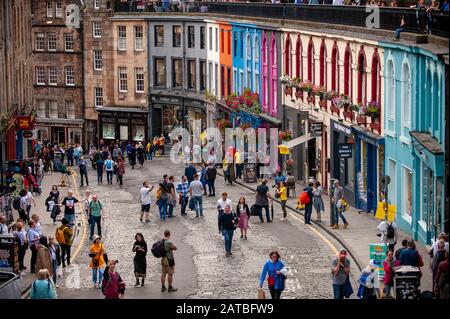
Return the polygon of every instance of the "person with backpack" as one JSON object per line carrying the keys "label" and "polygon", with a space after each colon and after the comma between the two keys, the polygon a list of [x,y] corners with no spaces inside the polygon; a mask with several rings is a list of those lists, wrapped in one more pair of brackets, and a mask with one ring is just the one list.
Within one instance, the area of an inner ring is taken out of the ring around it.
{"label": "person with backpack", "polygon": [[215,197],[215,181],[217,174],[217,170],[213,163],[214,162],[208,162],[205,172],[206,181],[208,186],[208,192],[209,192],[208,196],[211,197]]}
{"label": "person with backpack", "polygon": [[340,186],[340,182],[336,179],[333,184],[334,184],[334,190],[332,199],[334,215],[335,224],[330,228],[335,229],[339,229],[339,218],[341,218],[343,223],[344,223],[344,229],[348,227],[349,224],[345,218],[342,213],[342,209],[339,209],[338,205],[343,202],[344,196],[344,190],[342,186]]}
{"label": "person with backpack", "polygon": [[358,281],[360,285],[357,296],[361,299],[376,299],[380,298],[380,291],[379,276],[378,267],[373,259],[369,261],[368,267],[364,268],[361,273]]}
{"label": "person with backpack", "polygon": [[[27,233],[24,228],[22,222],[17,222],[16,225],[16,230],[12,232],[15,239],[15,240],[18,244],[18,253],[19,271],[24,275],[24,271],[28,268],[24,265],[24,259],[28,246],[28,242]],[[0,228],[2,228],[3,227],[2,220],[0,220]],[[1,230],[0,233],[2,235],[4,234]],[[0,218],[1,219],[4,217],[2,216]],[[7,231],[7,226],[6,229]]]}
{"label": "person with backpack", "polygon": [[391,291],[394,286],[394,282],[395,268],[400,266],[400,262],[394,257],[394,253],[392,250],[388,250],[386,254],[386,258],[383,262],[384,275],[383,280],[384,281],[383,298],[390,298],[391,296]]}
{"label": "person with backpack", "polygon": [[381,222],[380,223],[377,227],[377,228],[381,233],[381,242],[387,245],[388,245],[388,250],[390,250],[394,251],[396,243],[397,243],[398,235],[397,227],[394,221],[390,221],[386,220]]}
{"label": "person with backpack", "polygon": [[28,224],[29,228],[27,232],[28,240],[29,247],[32,253],[30,263],[30,273],[35,273],[36,261],[37,261],[38,245],[40,237],[39,233],[36,230],[36,224],[34,220],[30,220]]}
{"label": "person with backpack", "polygon": [[98,237],[99,236],[101,236],[101,221],[103,210],[103,205],[98,199],[98,194],[93,194],[92,199],[89,204],[89,218],[88,218],[90,225],[90,235],[89,239],[92,240],[94,233],[95,224],[97,224]]}
{"label": "person with backpack", "polygon": [[[135,288],[140,287],[138,286],[144,287],[144,284],[146,276],[147,262],[146,258],[147,252],[147,244],[142,233],[137,233],[135,236],[135,242],[131,251],[135,252],[134,263],[134,272],[136,279]],[[139,278],[142,278],[141,284],[139,281]]]}
{"label": "person with backpack", "polygon": [[92,270],[92,277],[94,289],[100,288],[103,278],[104,270],[106,261],[105,258],[106,255],[104,245],[101,241],[101,236],[94,235],[92,244],[90,250],[89,256],[91,259],[89,266]]}
{"label": "person with backpack", "polygon": [[262,223],[264,222],[262,214],[262,209],[264,208],[266,212],[266,218],[268,223],[272,221],[270,217],[269,206],[269,199],[271,199],[271,195],[270,195],[268,186],[267,185],[267,179],[263,179],[261,184],[257,186],[256,193],[256,198],[255,205],[257,206],[258,210],[258,215],[261,222]]}
{"label": "person with backpack", "polygon": [[181,213],[182,217],[187,215],[186,211],[186,207],[188,203],[189,199],[188,193],[189,191],[189,183],[187,182],[187,178],[184,174],[180,183],[178,183],[176,190],[179,195],[179,199],[181,207]]}
{"label": "person with backpack", "polygon": [[269,289],[272,299],[281,299],[281,294],[285,287],[285,283],[286,277],[287,272],[283,262],[281,261],[281,257],[278,251],[271,251],[269,254],[269,260],[264,264],[260,278],[259,289],[262,289],[264,282],[267,276],[268,285]]}
{"label": "person with backpack", "polygon": [[54,284],[50,278],[51,278],[49,271],[46,269],[41,269],[38,273],[37,279],[33,283],[31,287],[30,294],[30,299],[57,299],[56,289]]}
{"label": "person with backpack", "polygon": [[305,205],[305,212],[304,214],[305,224],[311,224],[311,219],[313,204],[313,188],[314,184],[313,182],[309,182],[307,187],[304,188],[304,193],[301,194],[300,197],[302,204]]}
{"label": "person with backpack", "polygon": [[60,245],[61,249],[61,261],[64,269],[66,266],[66,255],[67,257],[67,265],[70,265],[70,260],[71,250],[73,231],[69,226],[69,221],[65,218],[64,217],[61,221],[62,225],[56,229],[55,238]]}
{"label": "person with backpack", "polygon": [[86,185],[89,186],[88,175],[88,170],[87,172],[88,166],[88,165],[83,156],[81,156],[77,164],[79,168],[80,178],[80,187],[84,187],[83,179],[83,175],[85,177],[86,181]]}
{"label": "person with backpack", "polygon": [[107,182],[108,184],[112,184],[114,169],[114,162],[111,158],[111,156],[108,156],[108,158],[105,162],[105,169],[107,177]]}
{"label": "person with backpack", "polygon": [[168,177],[166,173],[163,176],[163,181],[159,184],[159,188],[157,192],[157,203],[159,207],[160,219],[165,221],[167,216],[168,201],[169,199]]}
{"label": "person with backpack", "polygon": [[104,165],[105,163],[102,158],[98,158],[95,165],[96,165],[97,175],[97,180],[98,184],[102,184],[103,180]]}
{"label": "person with backpack", "polygon": [[123,299],[125,291],[126,284],[125,283],[118,272],[116,272],[116,264],[119,262],[116,260],[109,260],[107,268],[106,266],[104,273],[101,288],[106,300],[107,299]]}
{"label": "person with backpack", "polygon": [[[162,258],[161,261],[162,272],[161,277],[161,292],[165,292],[166,290],[169,292],[174,292],[178,289],[172,286],[173,282],[173,277],[175,269],[175,263],[173,251],[178,249],[170,240],[171,234],[170,230],[166,229],[164,232],[164,238],[153,245],[152,250],[153,255],[158,258]],[[168,284],[168,289],[166,289],[165,283],[167,278]]]}

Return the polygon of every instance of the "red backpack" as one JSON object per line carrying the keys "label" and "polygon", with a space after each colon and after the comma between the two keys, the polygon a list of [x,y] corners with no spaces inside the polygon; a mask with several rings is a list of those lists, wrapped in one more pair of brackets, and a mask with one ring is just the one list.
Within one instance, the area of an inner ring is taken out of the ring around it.
{"label": "red backpack", "polygon": [[299,201],[304,205],[305,205],[309,204],[310,200],[310,198],[307,192],[305,191],[303,192],[299,195]]}

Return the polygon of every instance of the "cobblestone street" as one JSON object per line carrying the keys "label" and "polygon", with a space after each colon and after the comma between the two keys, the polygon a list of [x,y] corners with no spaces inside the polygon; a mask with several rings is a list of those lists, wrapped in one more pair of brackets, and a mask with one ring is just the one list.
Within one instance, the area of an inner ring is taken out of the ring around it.
{"label": "cobblestone street", "polygon": [[[290,271],[282,298],[332,298],[332,289],[330,271],[330,262],[335,253],[317,234],[298,220],[288,215],[288,221],[280,222],[281,208],[275,203],[274,223],[260,223],[257,217],[251,217],[248,240],[240,239],[239,229],[235,233],[231,257],[225,257],[223,242],[218,233],[216,203],[221,193],[226,189],[234,205],[240,196],[245,196],[251,205],[254,201],[254,193],[244,187],[236,185],[230,186],[224,184],[222,177],[218,175],[216,182],[216,198],[204,197],[205,218],[196,219],[192,211],[185,217],[181,216],[179,205],[175,209],[175,217],[164,222],[160,221],[157,206],[152,203],[150,222],[144,223],[139,221],[140,204],[138,191],[145,179],[152,185],[157,185],[164,173],[175,176],[177,182],[184,171],[184,165],[169,164],[169,157],[161,157],[146,163],[143,168],[132,169],[127,165],[123,188],[119,187],[114,181],[114,185],[97,185],[95,173],[92,169],[89,173],[90,191],[99,194],[99,198],[105,207],[105,216],[102,227],[105,246],[109,259],[119,259],[119,264],[117,269],[127,284],[126,298],[256,298],[261,270],[271,250],[276,249],[281,253],[282,259]],[[89,263],[89,254],[90,240],[86,238],[76,263],[67,269],[64,279],[65,283],[59,290],[59,298],[103,298],[101,292],[93,288]],[[179,291],[171,294],[160,292],[160,260],[152,256],[150,249],[153,243],[162,238],[162,234],[165,229],[170,229],[172,233],[172,240],[178,249],[175,253],[176,268],[173,284]],[[134,288],[133,257],[132,247],[136,232],[142,232],[149,247],[147,258],[147,276],[145,288]],[[152,193],[152,200],[155,201],[156,186]],[[88,188],[84,187],[79,190],[80,195]]]}

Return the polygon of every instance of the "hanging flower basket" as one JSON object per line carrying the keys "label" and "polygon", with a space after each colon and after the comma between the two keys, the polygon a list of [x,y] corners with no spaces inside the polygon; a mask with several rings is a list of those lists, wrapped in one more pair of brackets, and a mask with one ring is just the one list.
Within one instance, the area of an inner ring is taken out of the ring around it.
{"label": "hanging flower basket", "polygon": [[319,106],[322,108],[326,108],[327,107],[327,103],[326,100],[323,100],[319,101]]}
{"label": "hanging flower basket", "polygon": [[330,105],[330,111],[333,113],[331,114],[336,113],[339,117],[340,109],[340,108],[336,106],[336,105],[332,103],[331,107]]}
{"label": "hanging flower basket", "polygon": [[286,169],[288,172],[293,170],[294,166],[294,160],[292,159],[288,159],[286,162]]}
{"label": "hanging flower basket", "polygon": [[379,110],[379,105],[377,102],[373,101],[371,103],[370,101],[365,109],[364,115],[374,118],[378,118],[379,116],[380,108]]}
{"label": "hanging flower basket", "polygon": [[359,114],[358,114],[356,118],[356,123],[359,125],[364,125],[364,127],[367,123],[367,117],[365,115]]}
{"label": "hanging flower basket", "polygon": [[284,91],[285,95],[292,95],[292,87],[285,87]]}
{"label": "hanging flower basket", "polygon": [[290,131],[283,131],[279,132],[279,139],[282,141],[288,141],[292,140],[292,132]]}
{"label": "hanging flower basket", "polygon": [[297,89],[295,95],[297,99],[303,99],[303,91],[299,89]]}
{"label": "hanging flower basket", "polygon": [[312,103],[314,101],[314,97],[310,95],[310,96],[307,97],[307,101],[308,103]]}
{"label": "hanging flower basket", "polygon": [[244,131],[247,129],[252,127],[250,123],[242,123],[239,127]]}

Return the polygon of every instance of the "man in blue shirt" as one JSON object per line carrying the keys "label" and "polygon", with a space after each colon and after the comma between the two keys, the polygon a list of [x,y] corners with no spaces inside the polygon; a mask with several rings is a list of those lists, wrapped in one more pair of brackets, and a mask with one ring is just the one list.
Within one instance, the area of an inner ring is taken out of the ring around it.
{"label": "man in blue shirt", "polygon": [[182,176],[182,180],[177,186],[177,190],[176,188],[177,194],[178,192],[180,196],[181,208],[181,214],[182,216],[186,216],[186,208],[188,201],[189,197],[188,196],[189,188],[189,184],[186,176]]}
{"label": "man in blue shirt", "polygon": [[308,187],[304,188],[304,191],[307,192],[308,195],[310,200],[309,201],[305,206],[305,214],[304,216],[305,220],[305,224],[311,224],[311,218],[313,203],[313,183],[311,182],[309,182]]}
{"label": "man in blue shirt", "polygon": [[194,179],[194,175],[197,174],[197,170],[193,164],[192,161],[189,166],[185,168],[185,174],[187,178],[189,185]]}
{"label": "man in blue shirt", "polygon": [[402,250],[400,254],[400,258],[399,260],[401,265],[407,265],[416,267],[420,267],[424,266],[422,258],[416,249],[414,239],[409,239],[407,245],[407,249]]}
{"label": "man in blue shirt", "polygon": [[83,187],[83,176],[85,177],[87,186],[89,186],[87,171],[87,162],[85,161],[83,156],[82,156],[79,161],[78,164],[80,175],[81,183],[80,187]]}

